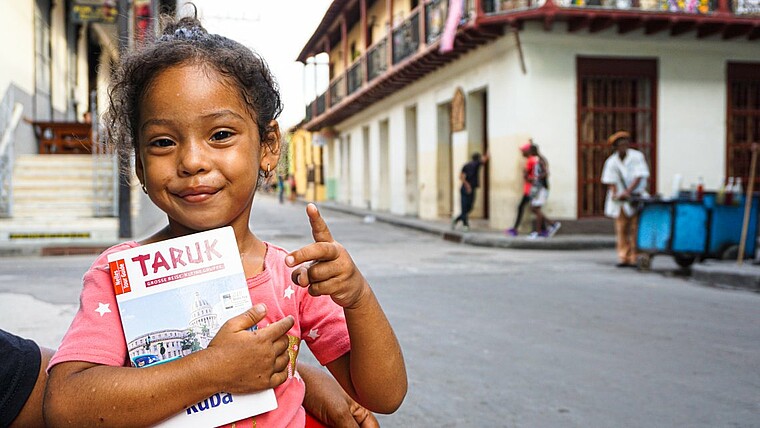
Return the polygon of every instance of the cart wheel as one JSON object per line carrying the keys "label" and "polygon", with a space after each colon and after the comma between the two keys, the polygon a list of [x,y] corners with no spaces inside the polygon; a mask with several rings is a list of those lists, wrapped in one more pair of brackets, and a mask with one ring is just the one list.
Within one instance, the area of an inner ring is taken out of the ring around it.
{"label": "cart wheel", "polygon": [[637,256],[637,269],[641,271],[645,271],[650,269],[651,267],[651,260],[653,256],[649,254],[642,254]]}
{"label": "cart wheel", "polygon": [[683,268],[687,268],[691,266],[694,262],[696,260],[696,256],[694,255],[683,254],[679,253],[675,253],[673,256],[676,262],[679,266]]}

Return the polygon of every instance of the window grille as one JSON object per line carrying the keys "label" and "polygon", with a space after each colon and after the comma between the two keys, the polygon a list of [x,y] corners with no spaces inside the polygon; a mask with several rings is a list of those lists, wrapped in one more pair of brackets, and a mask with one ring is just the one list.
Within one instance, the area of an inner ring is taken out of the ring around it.
{"label": "window grille", "polygon": [[606,186],[601,183],[601,175],[604,162],[613,151],[607,142],[608,136],[619,130],[625,130],[631,133],[631,146],[644,154],[650,167],[649,191],[654,194],[656,147],[655,141],[656,115],[656,60],[632,60],[612,58],[578,58],[577,104],[578,136],[578,217],[603,216]]}
{"label": "window grille", "polygon": [[[726,177],[741,177],[744,188],[748,185],[752,143],[760,143],[760,63],[728,63],[728,98],[727,102],[728,108],[728,125],[726,167]],[[760,189],[760,179],[755,170],[755,189]]]}

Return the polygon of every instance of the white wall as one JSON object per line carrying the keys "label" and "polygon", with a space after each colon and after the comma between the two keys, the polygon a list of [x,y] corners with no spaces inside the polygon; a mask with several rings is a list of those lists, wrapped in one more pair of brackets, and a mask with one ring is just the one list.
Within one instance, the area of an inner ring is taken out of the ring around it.
{"label": "white wall", "polygon": [[[86,26],[80,28],[78,39],[76,66],[76,80],[77,84],[75,90],[75,95],[77,102],[77,107],[76,118],[81,119],[86,111],[90,110],[90,103],[88,90],[89,80],[87,46],[87,42],[89,34]],[[93,121],[96,119],[93,116]]]}
{"label": "white wall", "polygon": [[[391,212],[404,214],[405,159],[403,155],[405,144],[404,108],[417,105],[419,194],[420,198],[419,217],[427,219],[441,218],[446,209],[441,209],[438,174],[443,167],[457,175],[467,157],[467,141],[455,137],[453,165],[440,165],[438,154],[438,106],[450,102],[456,88],[461,86],[466,95],[479,90],[487,91],[490,188],[490,225],[495,228],[511,227],[522,192],[522,158],[517,147],[532,137],[551,164],[551,196],[544,212],[551,218],[577,218],[576,60],[578,56],[614,56],[624,58],[654,58],[658,59],[657,120],[657,190],[668,193],[674,173],[683,174],[685,186],[703,176],[709,189],[716,188],[725,171],[726,111],[726,62],[731,61],[760,61],[760,44],[743,40],[722,41],[717,37],[697,40],[693,33],[672,38],[666,33],[646,37],[641,31],[620,36],[614,29],[592,34],[586,32],[568,33],[564,25],[556,23],[553,32],[546,32],[541,25],[528,23],[520,35],[526,74],[521,70],[516,38],[510,33],[490,44],[464,55],[458,60],[355,115],[336,127],[340,132],[360,136],[360,127],[388,119],[390,132]],[[351,168],[362,168],[358,152],[353,157]],[[456,195],[458,187],[456,183],[451,190]]]}
{"label": "white wall", "polygon": [[0,60],[0,97],[4,96],[9,87],[12,83],[30,95],[34,92],[34,0],[15,0],[3,2],[2,13],[0,13],[0,40],[3,40],[3,52]]}
{"label": "white wall", "polygon": [[[67,103],[69,99],[69,51],[67,46],[67,42],[65,22],[65,6],[62,1],[54,2],[51,12],[51,65],[52,69],[51,74],[51,102],[54,112],[54,120],[64,120],[68,119],[60,113],[67,112]],[[71,70],[72,74],[76,71]]]}

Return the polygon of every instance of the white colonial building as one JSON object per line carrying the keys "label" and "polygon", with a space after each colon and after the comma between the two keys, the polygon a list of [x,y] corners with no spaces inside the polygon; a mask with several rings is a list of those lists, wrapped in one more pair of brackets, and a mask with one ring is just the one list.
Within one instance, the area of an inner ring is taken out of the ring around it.
{"label": "white colonial building", "polygon": [[426,219],[446,219],[458,213],[459,170],[474,151],[491,154],[473,215],[485,218],[491,228],[507,228],[514,220],[522,189],[522,158],[517,147],[531,137],[551,163],[550,198],[545,210],[551,218],[582,221],[602,216],[604,189],[599,180],[604,160],[611,152],[605,141],[612,132],[623,129],[632,132],[634,146],[646,154],[652,171],[651,192],[670,194],[674,175],[680,174],[686,187],[703,177],[708,189],[715,189],[730,176],[748,177],[750,143],[760,141],[760,15],[757,1],[595,0],[564,2],[518,0],[465,2],[452,52],[439,52],[445,20],[456,1],[335,0],[298,59],[306,63],[324,52],[329,57],[330,87],[307,107],[303,128],[320,136],[312,141],[323,141],[323,175],[328,192],[337,202]]}

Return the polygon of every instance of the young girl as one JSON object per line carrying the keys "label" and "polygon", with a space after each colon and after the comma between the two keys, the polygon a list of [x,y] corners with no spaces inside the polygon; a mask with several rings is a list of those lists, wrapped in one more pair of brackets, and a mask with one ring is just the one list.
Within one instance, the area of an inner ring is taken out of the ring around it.
{"label": "young girl", "polygon": [[[136,175],[151,200],[168,215],[168,226],[142,242],[126,242],[105,251],[85,274],[79,310],[51,364],[44,409],[47,420],[73,425],[140,426],[152,425],[217,392],[248,393],[274,387],[279,408],[240,423],[236,426],[304,426],[305,412],[302,406],[306,388],[296,369],[296,357],[303,341],[352,398],[371,411],[390,414],[399,407],[407,391],[406,369],[397,339],[371,288],[346,251],[333,237],[314,204],[306,207],[315,242],[291,253],[258,239],[248,226],[257,181],[274,170],[280,152],[280,131],[276,119],[282,107],[275,83],[264,61],[241,44],[217,35],[208,34],[195,18],[182,18],[178,23],[169,24],[157,42],[125,57],[115,79],[108,113],[109,137],[125,156],[135,152]],[[207,348],[166,364],[141,369],[129,368],[128,355],[106,262],[107,253],[227,225],[233,226],[254,307],[224,324]],[[254,324],[265,328],[249,331]]]}

